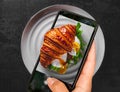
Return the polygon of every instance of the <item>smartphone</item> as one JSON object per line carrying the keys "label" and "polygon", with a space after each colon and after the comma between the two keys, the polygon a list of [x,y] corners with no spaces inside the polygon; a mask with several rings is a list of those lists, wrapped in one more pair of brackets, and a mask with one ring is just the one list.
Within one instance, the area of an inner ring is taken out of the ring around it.
{"label": "smartphone", "polygon": [[[75,39],[75,43],[79,48],[79,53],[74,51],[73,51],[69,53],[72,57],[72,59],[71,60],[66,59],[67,64],[68,62],[68,67],[65,73],[64,74],[60,74],[53,71],[50,71],[47,69],[43,69],[43,71],[39,71],[38,67],[39,67],[40,64],[39,59],[40,61],[40,57],[39,57],[37,62],[35,66],[31,77],[29,83],[29,88],[28,86],[29,92],[50,92],[50,90],[47,85],[46,81],[47,77],[54,77],[60,80],[65,83],[70,92],[71,91],[74,89],[81,72],[83,68],[87,56],[93,41],[98,28],[98,25],[96,21],[80,15],[66,10],[60,10],[57,14],[52,26],[51,29],[58,27],[60,27],[64,25],[71,24],[71,25],[75,25],[76,29]],[[51,69],[57,71],[58,69],[54,67]],[[79,43],[79,47],[78,45]],[[68,53],[67,54],[68,56]]]}

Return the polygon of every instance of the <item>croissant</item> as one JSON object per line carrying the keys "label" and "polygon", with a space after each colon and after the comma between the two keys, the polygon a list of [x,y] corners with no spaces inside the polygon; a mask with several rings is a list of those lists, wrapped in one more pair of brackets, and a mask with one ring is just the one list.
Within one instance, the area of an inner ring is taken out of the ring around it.
{"label": "croissant", "polygon": [[[73,43],[75,39],[76,30],[75,25],[68,24],[57,28],[54,28],[48,31],[44,36],[44,41],[42,46],[40,50],[40,62],[42,66],[46,68],[47,67],[51,64],[54,59],[59,59],[60,61],[60,56],[63,54],[71,51],[73,46]],[[64,62],[60,62],[63,64],[64,64]]]}

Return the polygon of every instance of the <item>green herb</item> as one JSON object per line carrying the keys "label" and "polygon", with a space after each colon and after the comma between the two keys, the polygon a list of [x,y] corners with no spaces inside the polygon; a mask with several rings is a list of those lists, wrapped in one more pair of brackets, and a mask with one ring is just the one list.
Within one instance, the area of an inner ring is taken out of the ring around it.
{"label": "green herb", "polygon": [[82,58],[83,56],[81,52],[79,52],[78,55],[79,58]]}
{"label": "green herb", "polygon": [[76,31],[77,29],[78,31],[81,26],[79,22],[78,22],[76,27]]}
{"label": "green herb", "polygon": [[51,70],[57,71],[57,72],[61,69],[59,67],[53,66],[52,64],[47,67]]}
{"label": "green herb", "polygon": [[82,32],[84,31],[80,30],[80,28],[81,26],[79,22],[78,22],[76,26],[76,35],[77,37],[80,41],[80,45],[82,50],[84,50],[85,44],[85,43],[82,38]]}
{"label": "green herb", "polygon": [[74,64],[77,64],[78,60],[78,57],[77,56],[73,56]]}
{"label": "green herb", "polygon": [[74,64],[77,64],[78,60],[83,57],[82,56],[82,55],[80,51],[79,50],[76,54],[76,56],[73,56]]}
{"label": "green herb", "polygon": [[71,59],[67,60],[68,65],[69,64],[73,64],[73,60],[69,60]]}

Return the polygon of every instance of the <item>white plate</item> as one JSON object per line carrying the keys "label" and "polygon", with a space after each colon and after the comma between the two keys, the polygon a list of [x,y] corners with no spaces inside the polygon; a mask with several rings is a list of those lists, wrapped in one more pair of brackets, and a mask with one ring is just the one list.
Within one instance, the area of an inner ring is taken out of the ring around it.
{"label": "white plate", "polygon": [[[90,14],[83,10],[79,8],[73,6],[67,5],[55,5],[51,6],[41,10],[32,17],[27,24],[23,32],[21,42],[21,52],[23,60],[24,63],[29,72],[32,73],[34,67],[40,52],[40,48],[42,44],[44,35],[51,27],[53,22],[56,15],[59,10],[64,9],[72,12],[77,13],[84,16],[89,18],[94,19]],[[96,64],[95,73],[96,73],[100,66],[102,62],[104,56],[105,48],[105,43],[103,34],[101,28],[99,27],[95,38],[96,50]],[[64,75],[60,75],[56,73],[52,73],[52,74],[47,71],[39,64],[38,68],[36,69],[38,70],[49,75],[55,76],[64,80],[67,82],[72,82],[73,77],[75,76],[75,72],[71,72],[74,71],[76,70],[74,69],[66,74]]]}

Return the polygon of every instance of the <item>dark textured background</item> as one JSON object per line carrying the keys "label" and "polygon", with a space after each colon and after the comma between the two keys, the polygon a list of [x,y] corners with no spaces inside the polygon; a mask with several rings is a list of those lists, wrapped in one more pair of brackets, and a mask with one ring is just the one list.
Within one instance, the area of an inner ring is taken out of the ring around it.
{"label": "dark textured background", "polygon": [[21,57],[20,46],[21,36],[24,28],[27,22],[33,14],[40,10],[41,9],[53,4],[67,4],[74,5],[78,7],[82,8],[88,12],[94,17],[95,17],[99,24],[100,24],[103,31],[105,37],[106,49],[105,56],[102,65],[99,70],[94,77],[93,82],[93,92],[120,92],[120,59],[119,61],[120,53],[119,55],[120,49],[120,39],[119,41],[120,35],[120,6],[119,0],[0,0],[0,92],[26,92],[26,88],[28,80],[30,76],[29,72],[27,70],[24,65]]}

